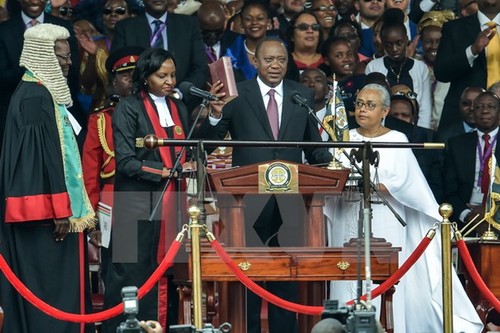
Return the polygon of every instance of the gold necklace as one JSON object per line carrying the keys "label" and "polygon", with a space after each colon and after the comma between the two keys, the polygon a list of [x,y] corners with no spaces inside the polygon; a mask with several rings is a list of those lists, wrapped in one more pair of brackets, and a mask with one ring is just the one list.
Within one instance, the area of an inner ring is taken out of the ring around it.
{"label": "gold necklace", "polygon": [[390,64],[388,64],[389,68],[393,74],[395,76],[396,76],[396,84],[399,84],[401,73],[404,66],[406,62],[406,59],[399,67],[399,73],[398,71],[397,75],[393,68]]}

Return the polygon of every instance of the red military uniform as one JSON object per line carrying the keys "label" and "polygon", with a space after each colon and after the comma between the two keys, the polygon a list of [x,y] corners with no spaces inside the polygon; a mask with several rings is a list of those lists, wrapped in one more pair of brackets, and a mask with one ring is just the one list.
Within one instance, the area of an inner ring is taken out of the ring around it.
{"label": "red military uniform", "polygon": [[88,131],[83,148],[83,155],[82,160],[85,185],[91,202],[96,211],[99,200],[112,207],[113,194],[112,196],[115,171],[115,160],[113,139],[112,126],[112,115],[115,105],[112,101],[103,106],[94,110],[94,112],[90,115],[88,125]]}

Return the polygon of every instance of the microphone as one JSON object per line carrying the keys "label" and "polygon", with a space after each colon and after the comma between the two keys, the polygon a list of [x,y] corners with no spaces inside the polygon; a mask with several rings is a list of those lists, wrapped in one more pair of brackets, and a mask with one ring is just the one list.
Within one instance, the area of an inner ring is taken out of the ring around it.
{"label": "microphone", "polygon": [[180,91],[185,95],[189,94],[195,96],[211,101],[219,101],[219,98],[216,96],[207,91],[197,88],[193,83],[187,82],[182,82],[179,86]]}
{"label": "microphone", "polygon": [[298,91],[295,90],[291,92],[292,100],[294,103],[299,105],[300,106],[305,107],[308,109],[310,108],[308,104],[308,103],[307,99],[302,96]]}

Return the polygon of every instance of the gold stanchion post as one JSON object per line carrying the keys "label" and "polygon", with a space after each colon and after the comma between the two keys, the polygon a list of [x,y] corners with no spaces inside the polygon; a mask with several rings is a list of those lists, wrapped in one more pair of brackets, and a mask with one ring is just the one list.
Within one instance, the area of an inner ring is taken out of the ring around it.
{"label": "gold stanchion post", "polygon": [[193,310],[194,316],[194,324],[197,330],[203,330],[202,303],[202,287],[201,270],[200,247],[200,231],[203,226],[198,221],[201,211],[199,207],[195,206],[192,206],[187,210],[190,217],[190,225],[189,225],[191,236],[191,247],[192,269],[193,272],[192,277]]}
{"label": "gold stanchion post", "polygon": [[447,203],[442,203],[439,209],[439,212],[443,219],[441,226],[442,254],[442,286],[443,308],[443,333],[453,333],[453,319],[452,290],[452,284],[451,271],[452,267],[451,258],[451,225],[449,218],[453,212],[453,207]]}

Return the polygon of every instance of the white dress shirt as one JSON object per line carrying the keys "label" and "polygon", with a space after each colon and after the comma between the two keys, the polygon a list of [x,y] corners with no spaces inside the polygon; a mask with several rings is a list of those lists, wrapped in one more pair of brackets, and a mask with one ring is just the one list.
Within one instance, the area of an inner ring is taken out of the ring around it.
{"label": "white dress shirt", "polygon": [[[29,17],[23,12],[21,12],[22,19],[25,25],[26,29],[32,27],[32,23],[33,18]],[[44,13],[42,10],[42,12],[39,16],[35,18],[38,22],[39,23],[44,23]]]}
{"label": "white dress shirt", "polygon": [[[264,103],[264,106],[267,110],[267,106],[269,101],[269,97],[268,93],[270,89],[275,89],[275,94],[274,96],[277,103],[278,109],[278,115],[279,127],[281,124],[282,113],[283,107],[283,81],[280,82],[275,88],[267,86],[258,76],[257,81],[262,98]],[[222,117],[218,118],[213,117],[209,113],[209,121],[212,126],[216,126]]]}

